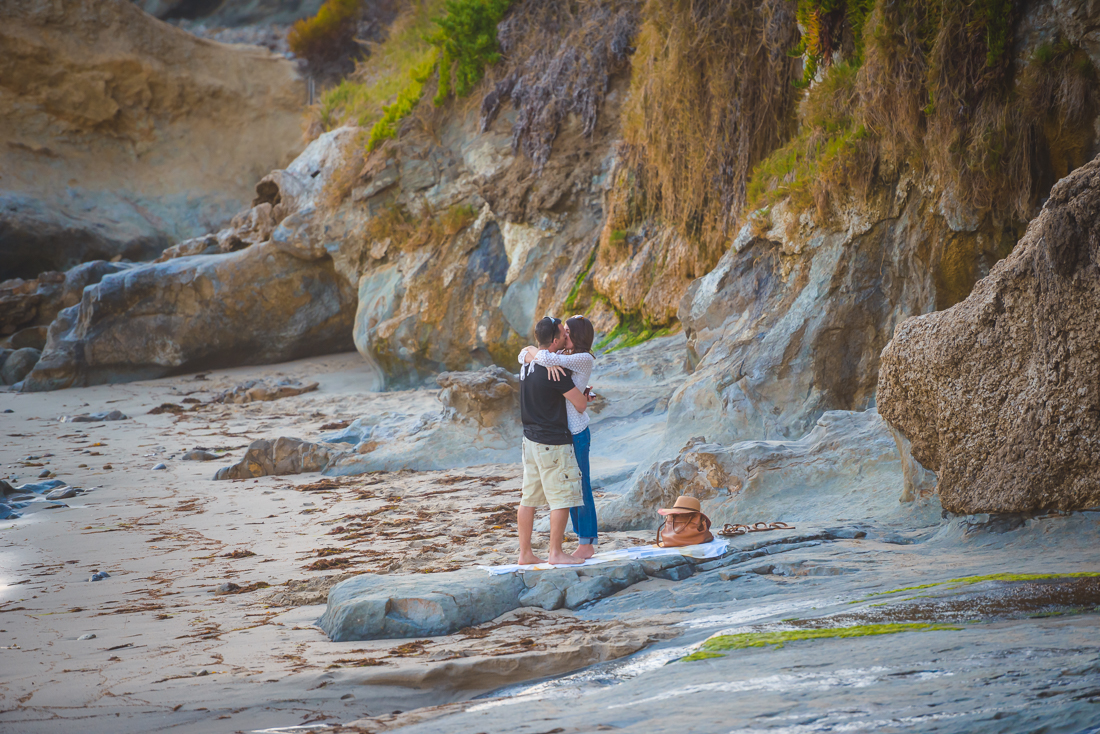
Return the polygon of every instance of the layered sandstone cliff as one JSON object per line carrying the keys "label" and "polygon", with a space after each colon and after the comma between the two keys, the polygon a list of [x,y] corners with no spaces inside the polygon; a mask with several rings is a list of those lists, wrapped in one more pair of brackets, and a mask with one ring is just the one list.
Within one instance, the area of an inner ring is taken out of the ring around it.
{"label": "layered sandstone cliff", "polygon": [[11,0],[0,9],[0,105],[5,111],[0,137],[0,280],[15,276],[29,277],[97,258],[149,259],[176,241],[220,229],[251,199],[254,182],[273,168],[284,166],[302,149],[300,115],[306,101],[306,89],[292,62],[257,47],[228,45],[202,40],[151,17],[126,0],[91,2],[84,0]]}

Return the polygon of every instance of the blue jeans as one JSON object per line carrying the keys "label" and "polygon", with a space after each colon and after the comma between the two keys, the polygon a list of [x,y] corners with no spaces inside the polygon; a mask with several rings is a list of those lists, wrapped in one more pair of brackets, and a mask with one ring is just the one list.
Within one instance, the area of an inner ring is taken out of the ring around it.
{"label": "blue jeans", "polygon": [[573,435],[573,444],[577,461],[582,475],[582,490],[583,504],[570,509],[570,516],[573,529],[578,537],[580,544],[596,544],[598,540],[597,520],[590,478],[590,449],[591,437],[590,430],[586,428],[583,432]]}

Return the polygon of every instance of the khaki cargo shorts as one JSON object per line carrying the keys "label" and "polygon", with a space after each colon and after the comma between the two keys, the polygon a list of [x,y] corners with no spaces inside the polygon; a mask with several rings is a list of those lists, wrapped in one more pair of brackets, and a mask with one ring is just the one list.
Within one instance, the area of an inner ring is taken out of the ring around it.
{"label": "khaki cargo shorts", "polygon": [[547,445],[531,442],[524,436],[522,444],[524,474],[520,505],[530,507],[540,507],[548,505],[553,510],[578,506],[583,503],[581,475],[572,444],[558,445]]}

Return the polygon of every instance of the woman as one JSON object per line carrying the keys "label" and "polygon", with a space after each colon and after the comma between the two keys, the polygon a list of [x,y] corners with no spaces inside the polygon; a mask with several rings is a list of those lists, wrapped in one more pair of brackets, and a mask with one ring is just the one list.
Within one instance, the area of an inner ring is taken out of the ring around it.
{"label": "woman", "polygon": [[[597,522],[590,477],[590,441],[589,418],[587,412],[580,413],[567,401],[566,408],[568,421],[576,456],[582,475],[582,487],[583,505],[571,508],[570,513],[573,529],[579,540],[579,545],[573,556],[582,560],[593,556],[598,539]],[[560,379],[565,373],[559,368],[566,368],[572,371],[572,379],[575,386],[589,396],[590,390],[588,385],[594,364],[594,357],[591,352],[594,335],[594,329],[591,322],[583,316],[570,317],[566,322],[567,348],[563,353],[553,353],[527,346],[521,354],[525,363],[535,362],[546,366],[553,379]]]}

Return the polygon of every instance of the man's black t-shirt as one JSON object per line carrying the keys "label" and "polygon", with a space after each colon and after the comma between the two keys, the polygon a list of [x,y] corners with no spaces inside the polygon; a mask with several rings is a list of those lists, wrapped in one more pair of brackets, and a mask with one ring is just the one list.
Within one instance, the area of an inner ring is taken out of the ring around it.
{"label": "man's black t-shirt", "polygon": [[567,368],[565,377],[557,381],[550,379],[546,367],[534,363],[531,369],[522,381],[520,390],[521,412],[524,436],[533,442],[546,445],[563,445],[572,443],[572,435],[569,429],[564,394],[575,387],[571,378],[571,373]]}

